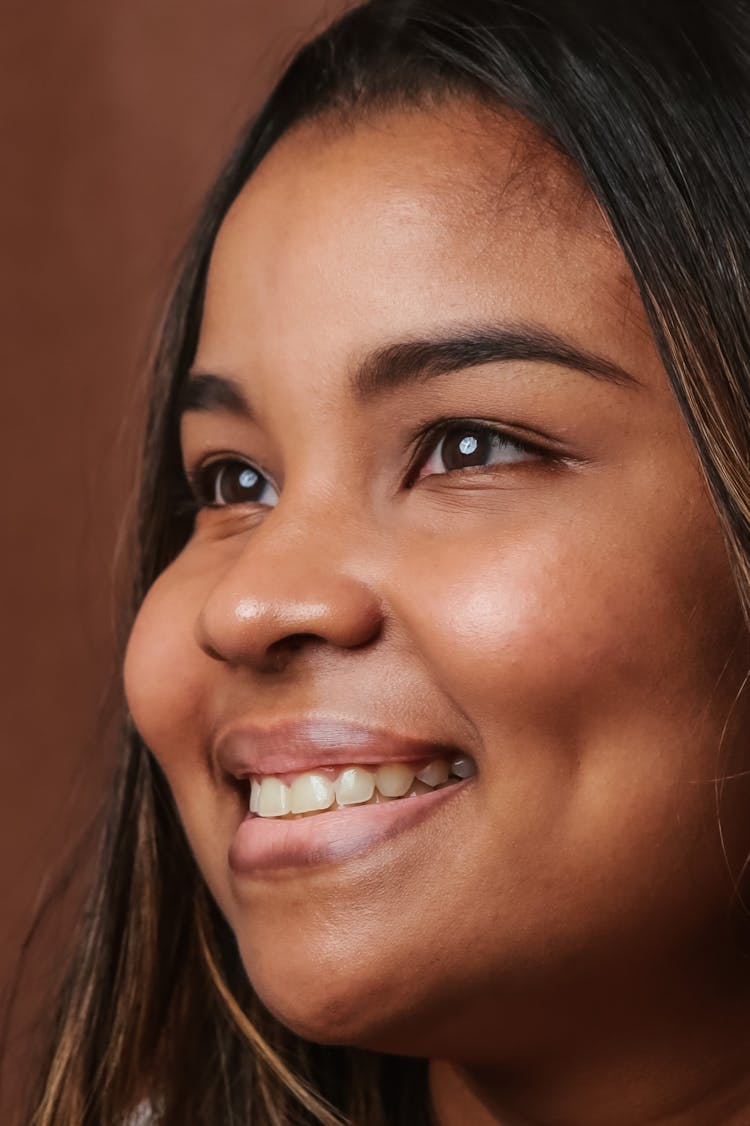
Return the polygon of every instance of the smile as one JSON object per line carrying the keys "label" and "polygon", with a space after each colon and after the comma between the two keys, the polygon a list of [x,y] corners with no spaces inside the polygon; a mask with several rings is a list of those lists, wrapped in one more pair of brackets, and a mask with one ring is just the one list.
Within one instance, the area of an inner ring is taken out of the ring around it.
{"label": "smile", "polygon": [[437,790],[452,786],[476,774],[476,767],[471,757],[460,755],[449,758],[443,757],[424,763],[389,762],[371,766],[345,765],[338,767],[324,767],[290,776],[256,776],[251,779],[249,812],[261,818],[286,819],[315,816],[328,810],[387,803],[408,798],[420,798]]}
{"label": "smile", "polygon": [[[442,808],[460,802],[476,782],[473,760],[462,759],[470,773],[464,779],[450,773],[447,780],[432,787],[417,778],[401,798],[390,798],[381,794],[375,786],[369,800],[340,806],[335,799],[328,808],[297,814],[264,815],[248,812],[238,827],[229,848],[228,861],[230,869],[238,879],[256,878],[339,864],[369,854],[374,849],[420,828],[422,832],[439,816]],[[263,778],[258,787],[260,791],[266,782],[280,783],[278,778]],[[351,767],[341,771],[333,783],[334,795],[336,785]],[[403,800],[418,786],[417,800]],[[432,832],[441,835],[441,828],[433,825]],[[366,773],[377,775],[377,769]]]}
{"label": "smile", "polygon": [[334,864],[367,854],[375,847],[417,830],[439,832],[440,809],[460,805],[478,781],[476,759],[455,743],[404,734],[400,732],[324,716],[307,716],[266,726],[244,722],[228,729],[217,739],[216,761],[245,808],[228,847],[229,868],[240,880]]}

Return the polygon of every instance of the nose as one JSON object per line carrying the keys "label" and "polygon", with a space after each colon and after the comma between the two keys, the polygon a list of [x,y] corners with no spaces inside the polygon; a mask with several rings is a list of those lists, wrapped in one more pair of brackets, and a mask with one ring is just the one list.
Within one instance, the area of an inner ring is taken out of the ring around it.
{"label": "nose", "polygon": [[278,508],[250,536],[240,555],[217,578],[197,615],[196,638],[201,648],[213,658],[233,665],[247,664],[263,672],[283,670],[296,652],[326,645],[342,651],[358,648],[374,641],[383,627],[383,611],[379,595],[354,560],[354,537],[319,517],[308,522],[283,526]]}

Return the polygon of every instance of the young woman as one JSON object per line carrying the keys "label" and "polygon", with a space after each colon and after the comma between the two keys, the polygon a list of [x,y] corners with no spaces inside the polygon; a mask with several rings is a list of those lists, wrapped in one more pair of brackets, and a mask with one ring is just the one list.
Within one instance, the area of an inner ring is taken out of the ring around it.
{"label": "young woman", "polygon": [[741,0],[376,0],[351,12],[298,54],[221,177],[192,246],[164,331],[149,420],[138,535],[141,559],[124,677],[131,724],[98,884],[63,1000],[34,1121],[39,1126],[159,1121],[170,1126],[315,1123],[367,1126],[746,1126],[750,1119],[750,981],[743,886],[750,846],[749,541],[750,15]]}

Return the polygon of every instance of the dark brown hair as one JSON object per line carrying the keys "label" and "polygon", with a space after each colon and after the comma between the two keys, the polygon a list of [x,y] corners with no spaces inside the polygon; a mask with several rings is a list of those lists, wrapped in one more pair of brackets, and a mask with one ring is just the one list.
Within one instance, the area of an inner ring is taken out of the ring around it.
{"label": "dark brown hair", "polygon": [[[275,142],[297,123],[323,113],[357,117],[400,105],[428,108],[440,99],[469,96],[521,114],[576,165],[624,250],[639,289],[671,383],[695,443],[725,535],[743,606],[750,610],[750,383],[750,192],[750,20],[743,0],[376,0],[355,9],[298,53],[237,149],[206,206],[167,316],[155,370],[137,523],[138,566],[130,619],[148,588],[191,535],[174,410],[195,349],[208,261],[219,225],[242,186]],[[425,1062],[307,1043],[280,1025],[260,1004],[245,976],[232,935],[195,866],[165,779],[136,732],[128,728],[117,790],[113,797],[98,881],[80,935],[78,953],[62,995],[51,1049],[32,1118],[36,1126],[116,1126],[144,1098],[160,1109],[164,1126],[223,1126],[350,1122],[360,1126],[418,1126],[429,1121]]]}

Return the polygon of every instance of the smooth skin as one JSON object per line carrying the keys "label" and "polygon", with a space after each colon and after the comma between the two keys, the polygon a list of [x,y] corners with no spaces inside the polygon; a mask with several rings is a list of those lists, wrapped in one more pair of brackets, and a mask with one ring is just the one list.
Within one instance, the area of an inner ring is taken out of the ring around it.
{"label": "smooth skin", "polygon": [[[750,793],[742,777],[723,787],[719,830],[716,778],[747,769],[750,716],[739,691],[749,662],[744,628],[719,525],[623,254],[574,173],[521,121],[462,103],[382,113],[356,124],[306,123],[281,140],[246,185],[221,228],[213,254],[194,371],[235,381],[254,417],[222,405],[185,412],[181,436],[187,472],[228,457],[265,473],[260,500],[201,507],[191,540],[149,592],[133,630],[126,662],[126,688],[134,719],[169,780],[197,861],[234,932],[252,985],[277,1017],[306,1038],[429,1057],[436,1120],[443,1126],[657,1126],[733,1125],[750,1121],[748,964],[732,931],[733,879],[750,847]],[[216,765],[219,734],[240,720],[267,726],[311,717],[341,719],[455,745],[475,756],[478,778],[431,817],[355,858],[333,864],[238,876],[227,864],[228,849],[244,813],[243,797]],[[497,360],[357,394],[351,378],[369,354],[397,342],[445,339],[472,327],[523,325],[555,335],[609,364],[598,374],[539,359]],[[501,434],[479,468],[446,468],[439,434],[415,450],[418,432],[445,418],[494,426]]]}

